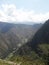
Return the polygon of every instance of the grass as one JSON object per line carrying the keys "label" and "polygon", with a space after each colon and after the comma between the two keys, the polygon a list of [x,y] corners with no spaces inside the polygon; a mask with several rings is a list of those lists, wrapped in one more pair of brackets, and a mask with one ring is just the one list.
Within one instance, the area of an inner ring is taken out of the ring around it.
{"label": "grass", "polygon": [[2,60],[0,60],[0,65],[12,65],[5,62]]}
{"label": "grass", "polygon": [[0,59],[0,65],[17,65],[13,62],[4,60]]}

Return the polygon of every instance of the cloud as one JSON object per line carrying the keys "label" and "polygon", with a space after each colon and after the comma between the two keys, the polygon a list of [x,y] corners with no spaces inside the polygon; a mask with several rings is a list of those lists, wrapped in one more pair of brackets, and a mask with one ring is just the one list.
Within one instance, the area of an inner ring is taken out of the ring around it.
{"label": "cloud", "polygon": [[9,22],[27,22],[25,21],[30,22],[30,21],[35,22],[39,22],[37,23],[42,22],[48,19],[49,19],[49,12],[45,13],[46,14],[41,13],[37,14],[35,11],[31,10],[23,9],[24,8],[19,9],[18,10],[14,4],[2,4],[0,7],[0,21]]}

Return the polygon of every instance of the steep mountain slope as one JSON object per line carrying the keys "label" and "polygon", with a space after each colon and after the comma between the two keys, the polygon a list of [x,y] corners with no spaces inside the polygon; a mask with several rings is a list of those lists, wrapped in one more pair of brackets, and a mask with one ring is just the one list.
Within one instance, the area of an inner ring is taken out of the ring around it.
{"label": "steep mountain slope", "polygon": [[[19,51],[18,54],[19,54],[23,55],[28,54],[33,50],[37,52],[38,52],[40,51],[36,49],[38,49],[38,45],[41,44],[49,44],[49,21],[48,19],[36,33],[29,42],[22,46],[18,51]],[[16,54],[17,54],[17,52],[15,52]]]}
{"label": "steep mountain slope", "polygon": [[[34,35],[37,31],[42,25],[43,24],[39,24],[40,26],[38,28],[38,25],[32,26],[34,25],[28,25],[20,24],[16,24],[6,23],[0,22],[0,58],[4,58],[5,57],[11,52],[16,49],[16,50],[25,43],[32,37],[30,36],[34,36]],[[8,52],[7,53],[7,51],[8,51]],[[5,55],[5,53],[6,53],[6,54]]]}
{"label": "steep mountain slope", "polygon": [[[14,53],[12,53],[7,57],[10,61],[19,61],[19,62],[21,61],[22,62],[22,65],[34,65],[35,64],[36,65],[37,64],[37,65],[49,65],[49,20],[48,20],[42,25],[42,27],[35,33],[35,35],[32,37],[32,39],[28,41],[27,43],[20,47],[18,50],[15,50],[15,52]],[[34,64],[32,63],[34,61],[35,63]],[[40,62],[40,63],[39,62]],[[39,63],[39,64],[38,63]]]}
{"label": "steep mountain slope", "polygon": [[44,24],[37,32],[34,36],[32,40],[30,42],[31,44],[29,45],[34,46],[38,46],[38,44],[42,44],[45,43],[49,44],[49,20],[47,20]]}

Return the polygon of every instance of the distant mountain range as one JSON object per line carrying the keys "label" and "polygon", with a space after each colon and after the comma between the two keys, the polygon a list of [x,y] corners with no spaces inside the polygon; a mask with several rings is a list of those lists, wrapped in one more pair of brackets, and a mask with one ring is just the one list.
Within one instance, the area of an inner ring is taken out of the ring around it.
{"label": "distant mountain range", "polygon": [[[39,24],[35,22],[27,22],[27,21],[26,22],[16,22],[16,24],[26,24],[26,25],[34,25],[34,24]],[[40,24],[40,23],[39,23]]]}
{"label": "distant mountain range", "polygon": [[[31,38],[32,37],[34,36],[37,31],[41,28],[42,24],[33,24],[35,25],[29,24],[30,25],[26,24],[16,24],[10,23],[0,22],[0,58],[4,58],[5,57],[10,53],[13,51],[15,51],[15,48],[17,50],[18,49],[23,45],[27,43]],[[8,52],[7,53],[7,51],[8,51]]]}
{"label": "distant mountain range", "polygon": [[[29,21],[31,22],[26,21],[22,22],[14,22],[10,21],[12,22],[2,22],[4,23],[16,24],[22,24],[29,25],[40,24],[44,24],[42,23],[33,22]],[[1,22],[3,21],[0,21]]]}

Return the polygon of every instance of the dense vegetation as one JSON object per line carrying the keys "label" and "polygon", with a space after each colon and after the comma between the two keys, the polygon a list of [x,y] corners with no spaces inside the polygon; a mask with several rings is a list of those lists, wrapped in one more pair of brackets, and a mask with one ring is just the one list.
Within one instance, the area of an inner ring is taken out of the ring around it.
{"label": "dense vegetation", "polygon": [[30,54],[26,55],[28,54],[24,55],[18,55],[11,53],[6,59],[6,60],[11,61],[16,63],[20,63],[21,61],[21,65],[49,65],[49,44],[45,44],[47,43],[43,44],[39,44],[38,47],[39,53],[34,52],[36,51],[31,51]]}
{"label": "dense vegetation", "polygon": [[7,61],[0,60],[0,64],[3,65],[1,64],[8,65],[13,65],[9,63],[9,61],[17,64],[26,65],[49,65],[48,62],[49,64],[49,44],[41,44],[38,46],[38,50],[40,50],[40,55],[35,52],[36,51],[31,51],[30,55],[26,55],[20,56],[22,55],[16,55],[12,53],[5,59]]}

